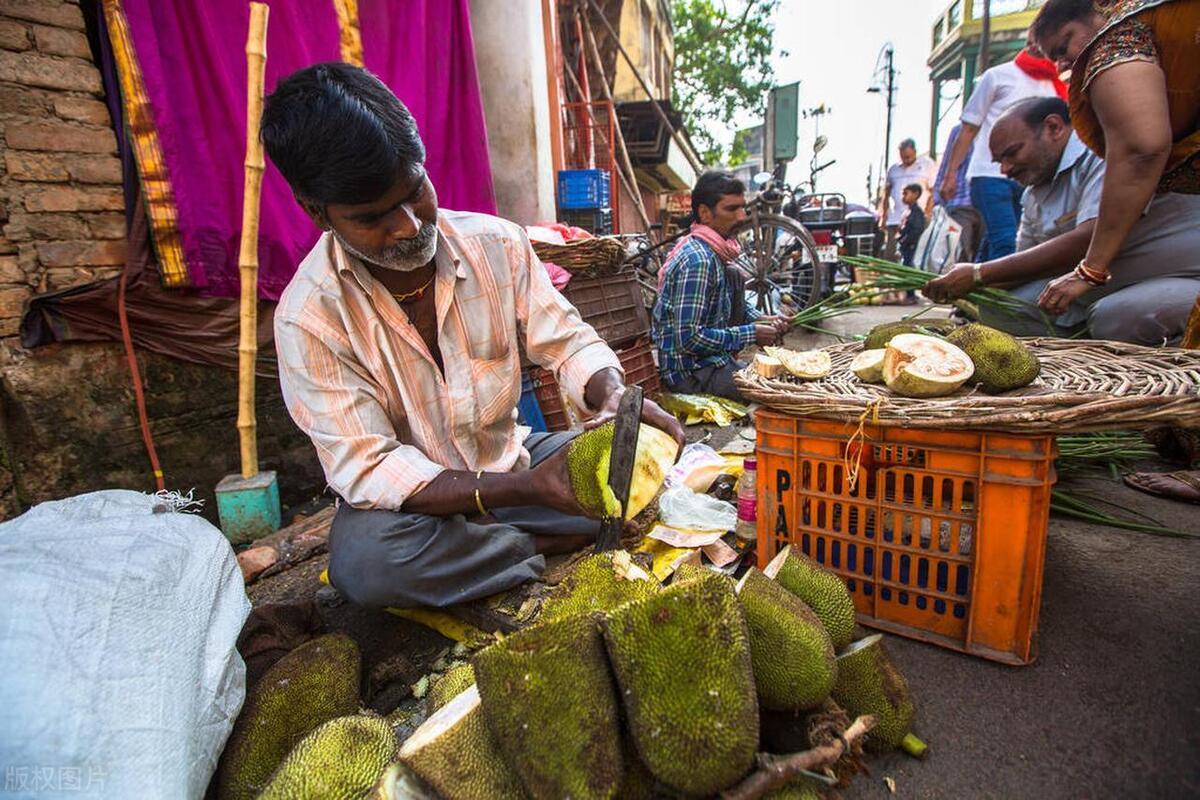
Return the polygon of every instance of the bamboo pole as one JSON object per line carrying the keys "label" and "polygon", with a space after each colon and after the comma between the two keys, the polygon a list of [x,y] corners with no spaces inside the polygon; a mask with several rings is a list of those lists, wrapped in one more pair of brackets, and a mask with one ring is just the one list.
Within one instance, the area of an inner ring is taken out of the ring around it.
{"label": "bamboo pole", "polygon": [[653,108],[676,142],[694,170],[698,173],[704,172],[704,168],[691,148],[671,122],[662,109],[659,102],[643,78],[639,69],[621,43],[619,36],[594,0],[586,0],[592,10],[607,30],[617,49],[624,58],[632,73],[651,102]]}
{"label": "bamboo pole", "polygon": [[[627,151],[625,139],[618,120],[614,126],[617,149],[621,167],[626,173],[633,184],[633,188],[630,192],[632,200],[644,223],[648,234],[650,230],[650,222],[639,191],[637,192],[636,175]],[[598,75],[603,95],[610,105],[613,115],[616,116],[616,106],[608,83],[590,23],[581,13],[577,13],[582,22],[582,28],[587,39],[586,46]]]}
{"label": "bamboo pole", "polygon": [[240,290],[240,318],[238,404],[237,428],[239,433],[242,478],[251,478],[259,472],[256,436],[255,393],[255,365],[257,353],[257,318],[258,236],[261,186],[264,164],[262,145],[259,137],[262,108],[266,54],[266,34],[269,6],[262,2],[250,2],[250,22],[246,45],[247,67],[247,122],[242,223],[239,256]]}

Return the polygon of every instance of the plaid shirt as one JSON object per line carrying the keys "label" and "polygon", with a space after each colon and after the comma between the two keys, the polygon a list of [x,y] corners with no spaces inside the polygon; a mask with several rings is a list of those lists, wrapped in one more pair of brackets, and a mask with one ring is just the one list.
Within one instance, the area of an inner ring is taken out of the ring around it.
{"label": "plaid shirt", "polygon": [[514,424],[521,387],[518,335],[530,360],[552,371],[574,404],[583,409],[586,383],[600,369],[621,366],[612,351],[554,287],[520,226],[488,215],[439,210],[435,289],[438,344],[445,370],[439,370],[420,335],[388,291],[328,233],[321,237],[298,269],[276,307],[274,322],[283,396],[295,423],[312,439],[330,487],[353,507],[394,510],[446,469],[504,472],[529,466],[529,457],[522,445],[527,430]]}
{"label": "plaid shirt", "polygon": [[731,302],[723,264],[710,247],[697,237],[691,237],[663,268],[665,275],[653,315],[653,332],[659,356],[659,367],[663,379],[668,386],[678,383],[695,370],[708,366],[723,366],[733,361],[732,354],[755,343],[754,321],[761,317],[761,312],[750,306],[745,307],[748,324],[730,327]]}

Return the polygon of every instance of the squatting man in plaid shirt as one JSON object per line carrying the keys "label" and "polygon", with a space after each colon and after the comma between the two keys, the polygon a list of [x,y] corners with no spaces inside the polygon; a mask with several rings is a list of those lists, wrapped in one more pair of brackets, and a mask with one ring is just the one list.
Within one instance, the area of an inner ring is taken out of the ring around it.
{"label": "squatting man in plaid shirt", "polygon": [[691,192],[692,222],[689,232],[669,254],[659,274],[659,293],[653,314],[653,333],[658,351],[660,372],[665,385],[673,392],[710,394],[745,401],[732,379],[735,371],[745,366],[734,359],[737,352],[750,345],[776,345],[791,325],[786,318],[765,315],[745,303],[744,276],[733,263],[740,253],[740,243],[727,237],[733,228],[746,218],[744,184],[728,172],[708,171],[701,175]]}
{"label": "squatting man in plaid shirt", "polygon": [[[586,547],[596,536],[600,523],[584,517],[571,491],[565,461],[569,433],[533,434],[515,424],[520,388],[519,340],[531,360],[553,372],[573,402],[595,414],[594,423],[613,417],[625,389],[616,355],[551,284],[520,226],[488,215],[439,210],[435,188],[424,170],[425,150],[412,115],[384,84],[361,68],[333,62],[303,69],[282,80],[266,103],[261,128],[266,151],[289,183],[297,200],[324,233],[299,267],[276,308],[274,323],[283,394],[292,417],[314,442],[329,485],[342,498],[330,535],[330,580],[350,601],[366,606],[445,606],[491,595],[542,574],[545,554]],[[652,402],[645,403],[642,419],[684,441],[680,423]]]}

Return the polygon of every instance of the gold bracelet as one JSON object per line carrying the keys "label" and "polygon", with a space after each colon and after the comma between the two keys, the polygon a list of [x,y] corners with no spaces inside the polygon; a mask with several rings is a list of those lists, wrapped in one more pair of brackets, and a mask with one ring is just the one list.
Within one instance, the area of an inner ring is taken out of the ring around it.
{"label": "gold bracelet", "polygon": [[[474,491],[474,497],[477,508],[481,516],[485,516],[489,513],[482,502],[478,485]],[[483,470],[479,470],[476,474],[477,483],[480,480]]]}

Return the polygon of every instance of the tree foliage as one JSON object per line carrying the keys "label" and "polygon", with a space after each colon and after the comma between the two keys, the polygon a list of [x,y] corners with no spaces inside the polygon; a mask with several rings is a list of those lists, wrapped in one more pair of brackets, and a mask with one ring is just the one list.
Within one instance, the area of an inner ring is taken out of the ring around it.
{"label": "tree foliage", "polygon": [[675,107],[683,114],[688,130],[705,163],[717,163],[730,157],[733,161],[745,159],[744,147],[728,151],[718,142],[717,133],[731,125],[735,116],[742,112],[764,113],[767,92],[772,86],[771,58],[773,54],[774,14],[780,0],[673,0],[672,8],[675,33],[675,56],[674,77]]}

